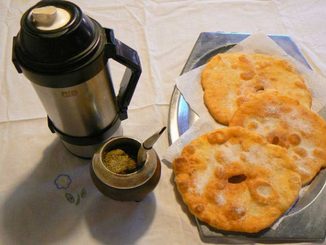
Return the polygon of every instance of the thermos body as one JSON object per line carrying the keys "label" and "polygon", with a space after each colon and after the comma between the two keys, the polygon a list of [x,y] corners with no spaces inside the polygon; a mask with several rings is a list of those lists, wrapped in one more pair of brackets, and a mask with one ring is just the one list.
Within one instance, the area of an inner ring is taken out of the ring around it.
{"label": "thermos body", "polygon": [[[120,125],[122,120],[127,119],[127,110],[141,73],[141,66],[137,52],[114,37],[113,30],[104,28],[98,23],[83,13],[80,8],[73,3],[66,1],[54,1],[41,1],[26,11],[21,20],[21,29],[13,40],[12,60],[18,72],[23,74],[30,80],[48,115],[48,125],[51,131],[57,134],[69,151],[78,156],[91,158],[99,145],[112,136],[121,135],[122,131]],[[127,67],[119,87],[118,95],[115,94],[108,64],[110,58]]]}
{"label": "thermos body", "polygon": [[118,112],[116,98],[110,85],[111,84],[109,75],[107,69],[102,69],[98,74],[86,81],[75,86],[60,88],[52,88],[41,86],[35,83],[32,83],[34,88],[38,95],[54,126],[60,131],[72,136],[82,137],[95,134],[105,128],[113,122]]}

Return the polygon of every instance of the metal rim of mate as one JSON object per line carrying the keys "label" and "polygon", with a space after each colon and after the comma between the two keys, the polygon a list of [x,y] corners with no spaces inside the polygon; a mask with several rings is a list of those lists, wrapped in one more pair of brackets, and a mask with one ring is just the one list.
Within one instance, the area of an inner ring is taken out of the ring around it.
{"label": "metal rim of mate", "polygon": [[144,185],[148,180],[152,178],[156,171],[159,163],[158,157],[154,149],[148,150],[146,160],[144,164],[140,169],[136,169],[134,172],[127,174],[118,174],[111,171],[107,168],[103,162],[103,158],[105,153],[111,150],[119,148],[123,150],[135,160],[136,159],[138,150],[140,146],[140,142],[135,139],[128,137],[123,136],[119,137],[114,137],[107,141],[94,155],[92,161],[92,168],[96,176],[103,183],[110,187],[118,189],[130,189],[138,187]]}

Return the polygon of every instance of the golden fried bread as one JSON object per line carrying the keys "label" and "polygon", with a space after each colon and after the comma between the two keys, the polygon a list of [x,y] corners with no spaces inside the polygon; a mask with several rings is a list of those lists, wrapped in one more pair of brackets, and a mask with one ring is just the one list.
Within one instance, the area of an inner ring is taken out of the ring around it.
{"label": "golden fried bread", "polygon": [[181,155],[173,161],[173,167],[176,185],[184,201],[192,214],[213,227],[223,230],[253,233],[257,232],[272,225],[276,219],[282,215],[294,202],[297,198],[301,183],[300,177],[294,170],[293,160],[289,158],[285,149],[268,143],[264,138],[255,133],[240,127],[229,127],[210,132],[199,137],[184,147]]}
{"label": "golden fried bread", "polygon": [[259,134],[265,137],[270,143],[282,146],[288,150],[288,154],[293,158],[297,166],[296,170],[301,176],[303,185],[309,183],[319,171],[322,167],[326,167],[326,123],[320,116],[308,109],[289,97],[283,96],[276,92],[265,92],[254,96],[248,101],[242,104],[235,113],[229,124],[233,126],[241,126],[254,131]]}
{"label": "golden fried bread", "polygon": [[303,79],[293,66],[286,61],[277,57],[261,54],[226,53],[222,53],[215,56],[208,62],[203,71],[201,77],[201,82],[204,93],[204,102],[210,113],[217,122],[227,125],[234,113],[241,104],[249,99],[251,95],[261,91],[267,91],[274,90],[278,91],[282,94],[298,100],[307,108],[311,108],[312,99],[311,95],[304,83]]}

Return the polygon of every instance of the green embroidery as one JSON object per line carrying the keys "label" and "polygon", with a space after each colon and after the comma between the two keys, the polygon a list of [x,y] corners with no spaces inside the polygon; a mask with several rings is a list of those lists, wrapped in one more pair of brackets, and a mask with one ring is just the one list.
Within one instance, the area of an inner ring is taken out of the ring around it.
{"label": "green embroidery", "polygon": [[80,202],[80,196],[81,195],[77,194],[77,200],[75,204],[78,205]]}
{"label": "green embroidery", "polygon": [[68,202],[73,203],[75,202],[75,200],[74,196],[70,193],[65,193],[65,196]]}
{"label": "green embroidery", "polygon": [[[74,204],[77,206],[80,204],[81,200],[87,196],[87,192],[85,188],[83,186],[81,190],[76,192],[76,193],[65,192],[64,197],[65,195],[65,198],[69,203]],[[60,174],[55,178],[54,183],[55,185],[58,190],[67,190],[70,188],[72,181],[71,177],[69,175],[65,174]]]}
{"label": "green embroidery", "polygon": [[85,188],[83,187],[80,193],[81,198],[85,198],[87,194],[87,192]]}

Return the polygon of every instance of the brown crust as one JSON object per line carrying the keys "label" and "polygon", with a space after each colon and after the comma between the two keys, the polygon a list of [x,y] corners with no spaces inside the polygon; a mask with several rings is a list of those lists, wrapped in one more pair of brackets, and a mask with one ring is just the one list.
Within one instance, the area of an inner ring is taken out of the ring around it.
{"label": "brown crust", "polygon": [[215,56],[208,62],[201,75],[201,82],[204,93],[204,102],[210,113],[217,122],[227,125],[234,113],[241,104],[249,99],[251,95],[264,91],[278,90],[282,94],[293,98],[300,101],[306,108],[311,108],[312,99],[311,95],[304,83],[303,79],[297,71],[286,61],[277,57],[260,54],[224,53]]}
{"label": "brown crust", "polygon": [[218,229],[232,231],[254,233],[271,226],[293,203],[297,198],[301,185],[300,176],[292,170],[296,167],[288,156],[285,149],[267,143],[263,138],[256,134],[240,127],[230,127],[213,131],[199,137],[183,148],[182,155],[174,160],[173,165],[176,185],[191,213],[201,220]]}
{"label": "brown crust", "polygon": [[271,143],[279,145],[287,149],[289,154],[294,160],[297,165],[296,170],[301,176],[303,185],[309,183],[320,170],[321,168],[326,166],[326,123],[320,116],[298,103],[297,101],[285,96],[283,96],[276,92],[265,92],[254,96],[248,101],[242,104],[236,112],[230,122],[230,126],[241,126],[251,130],[265,137]]}

